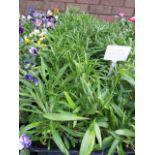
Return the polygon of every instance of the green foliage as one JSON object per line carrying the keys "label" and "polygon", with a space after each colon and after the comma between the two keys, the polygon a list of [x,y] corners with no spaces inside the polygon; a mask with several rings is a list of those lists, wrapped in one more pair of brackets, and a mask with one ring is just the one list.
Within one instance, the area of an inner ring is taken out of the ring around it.
{"label": "green foliage", "polygon": [[54,143],[55,142],[60,149],[64,154],[69,155],[69,153],[65,147],[65,146],[62,140],[60,135],[59,134],[55,129],[52,123],[51,127],[51,131],[53,136]]}
{"label": "green foliage", "polygon": [[[68,11],[65,13],[60,15],[59,20],[55,29],[52,29],[47,32],[45,41],[46,47],[39,49],[39,56],[35,59],[39,65],[30,70],[25,70],[20,66],[20,113],[27,112],[27,125],[21,128],[21,133],[23,132],[31,135],[33,141],[39,141],[43,144],[49,144],[53,141],[64,154],[68,155],[68,148],[74,148],[81,144],[80,155],[88,155],[94,150],[109,149],[108,155],[112,155],[116,149],[122,155],[124,146],[128,144],[131,149],[134,149],[134,33],[134,28],[133,24],[126,21],[122,21],[114,23],[108,23],[100,21],[89,15],[82,13],[72,11]],[[108,44],[125,45],[132,46],[132,52],[127,62],[118,64],[117,68],[113,70],[112,76],[108,77],[108,72],[110,68],[110,64],[102,59]],[[25,80],[24,77],[27,73],[31,74],[39,79],[39,85],[37,86],[30,82]],[[24,52],[28,56],[28,45],[22,45],[20,48],[20,58],[23,58]]]}
{"label": "green foliage", "polygon": [[20,155],[30,155],[30,151],[28,149],[24,149],[20,151]]}
{"label": "green foliage", "polygon": [[80,150],[80,155],[90,155],[93,149],[95,141],[95,131],[93,126],[95,125],[93,124],[91,124],[89,128],[87,130],[83,138]]}

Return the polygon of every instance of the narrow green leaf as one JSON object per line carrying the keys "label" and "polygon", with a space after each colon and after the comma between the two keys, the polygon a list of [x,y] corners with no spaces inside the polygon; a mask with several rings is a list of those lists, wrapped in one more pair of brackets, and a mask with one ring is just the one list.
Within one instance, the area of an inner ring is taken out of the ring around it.
{"label": "narrow green leaf", "polygon": [[101,148],[102,145],[102,140],[101,133],[98,123],[94,122],[94,128],[97,139]]}
{"label": "narrow green leaf", "polygon": [[117,150],[119,154],[120,155],[126,155],[126,153],[124,152],[122,144],[120,144],[117,148]]}
{"label": "narrow green leaf", "polygon": [[42,114],[42,112],[40,112],[40,111],[27,108],[19,108],[20,111],[29,112],[38,114]]}
{"label": "narrow green leaf", "polygon": [[70,107],[70,108],[74,109],[76,105],[72,99],[67,92],[64,92],[66,99]]}
{"label": "narrow green leaf", "polygon": [[57,131],[56,131],[54,126],[52,125],[50,126],[53,138],[54,141],[62,152],[63,153],[66,155],[69,155],[69,153],[64,144],[61,138],[61,137]]}
{"label": "narrow green leaf", "polygon": [[67,149],[69,150],[70,149],[70,145],[68,139],[67,140],[66,136],[63,136],[64,143]]}
{"label": "narrow green leaf", "polygon": [[20,136],[27,131],[32,129],[33,128],[37,127],[42,123],[44,122],[34,122],[36,123],[32,123],[26,126],[21,129],[20,130],[19,134]]}
{"label": "narrow green leaf", "polygon": [[75,128],[77,124],[77,121],[74,121],[73,124],[73,128]]}
{"label": "narrow green leaf", "polygon": [[113,140],[113,138],[114,137],[110,136],[105,138],[104,139],[102,142],[102,149],[104,149],[111,145]]}
{"label": "narrow green leaf", "polygon": [[108,147],[112,144],[113,138],[114,137],[110,136],[105,138],[104,138],[102,142],[102,147],[100,149],[100,146],[98,145],[95,146],[95,150],[100,150],[102,148],[102,150],[106,149]]}
{"label": "narrow green leaf", "polygon": [[49,108],[46,97],[45,89],[44,85],[40,79],[39,86],[39,93],[40,99],[43,103],[45,108],[48,109],[49,109]]}
{"label": "narrow green leaf", "polygon": [[41,56],[41,62],[40,71],[41,75],[44,80],[45,82],[46,80],[46,69],[47,71],[46,64],[44,62],[43,58]]}
{"label": "narrow green leaf", "polygon": [[124,115],[124,113],[120,106],[115,104],[111,104],[113,108],[117,115],[121,117],[121,119]]}
{"label": "narrow green leaf", "polygon": [[28,89],[31,94],[31,96],[35,101],[37,104],[39,108],[40,106],[40,109],[44,112],[46,112],[46,110],[45,106],[39,96],[35,91],[35,94],[32,90],[31,92],[31,89]]}
{"label": "narrow green leaf", "polygon": [[34,111],[36,113],[42,113],[38,108],[37,106],[30,104],[31,102],[30,103],[29,102],[25,103],[21,103],[19,108],[22,112],[22,108],[24,112],[24,110],[27,111]]}
{"label": "narrow green leaf", "polygon": [[116,139],[120,141],[122,141],[122,137],[114,132],[113,131],[109,131],[110,134]]}
{"label": "narrow green leaf", "polygon": [[94,129],[92,129],[91,125],[87,130],[83,138],[80,150],[80,154],[78,155],[90,155],[93,150],[95,141],[95,133]]}
{"label": "narrow green leaf", "polygon": [[59,81],[62,77],[66,70],[68,66],[68,64],[66,65],[60,69],[53,84],[53,85]]}
{"label": "narrow green leaf", "polygon": [[43,118],[44,117],[50,120],[57,121],[70,121],[81,120],[85,120],[89,118],[87,118],[78,116],[75,114],[64,112],[62,113],[47,113],[43,114]]}
{"label": "narrow green leaf", "polygon": [[134,135],[134,132],[128,129],[118,129],[120,130],[116,130],[115,133],[122,136],[133,137],[134,137],[135,133]]}
{"label": "narrow green leaf", "polygon": [[104,128],[108,128],[108,126],[109,126],[107,122],[98,122],[99,126]]}
{"label": "narrow green leaf", "polygon": [[119,140],[115,139],[117,140],[114,140],[108,152],[108,155],[113,155],[116,150],[117,147],[119,143]]}
{"label": "narrow green leaf", "polygon": [[74,137],[82,137],[83,135],[83,133],[81,132],[79,132],[73,129],[71,129],[68,127],[62,126],[64,125],[59,125],[60,127],[61,128],[65,131],[67,132]]}
{"label": "narrow green leaf", "polygon": [[121,78],[126,81],[133,86],[135,86],[134,74],[130,73],[129,71],[125,69],[121,69],[120,72],[122,76]]}

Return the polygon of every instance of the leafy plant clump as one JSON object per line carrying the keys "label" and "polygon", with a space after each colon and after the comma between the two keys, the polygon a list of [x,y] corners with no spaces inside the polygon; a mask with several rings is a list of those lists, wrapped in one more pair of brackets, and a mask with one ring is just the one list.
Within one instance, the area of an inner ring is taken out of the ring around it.
{"label": "leafy plant clump", "polygon": [[[108,155],[112,155],[117,150],[119,154],[123,155],[126,148],[134,149],[134,62],[134,24],[123,18],[118,22],[110,23],[100,21],[94,17],[77,11],[70,10],[65,13],[59,14],[59,19],[53,28],[47,30],[42,41],[41,45],[37,45],[38,37],[42,35],[43,28],[38,31],[28,44],[24,42],[20,43],[20,58],[21,62],[20,69],[20,114],[21,122],[20,135],[25,134],[29,135],[32,141],[37,141],[51,149],[54,144],[66,155],[69,155],[70,149],[79,147],[79,155],[90,155],[92,151],[108,150]],[[106,47],[111,44],[116,45],[127,45],[132,47],[132,51],[127,62],[118,64],[110,77],[108,74],[110,67],[110,63],[103,60]],[[29,63],[25,62],[26,59]]]}

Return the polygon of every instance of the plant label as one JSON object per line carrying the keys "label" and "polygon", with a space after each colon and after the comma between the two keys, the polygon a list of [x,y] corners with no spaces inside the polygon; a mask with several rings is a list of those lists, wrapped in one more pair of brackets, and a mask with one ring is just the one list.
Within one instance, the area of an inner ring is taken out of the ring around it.
{"label": "plant label", "polygon": [[131,47],[127,46],[122,46],[112,45],[108,45],[105,53],[104,60],[111,60],[113,62],[122,61],[126,61],[131,50]]}

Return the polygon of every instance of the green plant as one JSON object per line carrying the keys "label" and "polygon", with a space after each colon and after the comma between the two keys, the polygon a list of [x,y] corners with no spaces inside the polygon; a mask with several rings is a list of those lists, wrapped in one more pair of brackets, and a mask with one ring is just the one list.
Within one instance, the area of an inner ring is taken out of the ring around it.
{"label": "green plant", "polygon": [[[108,23],[100,21],[93,17],[83,13],[72,11],[68,11],[65,13],[60,15],[60,18],[56,28],[47,32],[45,41],[46,47],[39,49],[39,54],[37,58],[38,65],[32,69],[26,71],[20,66],[20,112],[28,112],[27,121],[28,125],[22,127],[21,125],[20,134],[25,133],[31,136],[32,141],[39,141],[50,148],[55,143],[64,154],[69,155],[68,149],[74,148],[81,144],[80,151],[80,155],[88,155],[94,150],[109,149],[108,155],[112,155],[116,148],[120,155],[124,154],[123,146],[127,145],[134,150],[134,35],[127,29],[134,28],[128,22]],[[102,59],[106,48],[108,44],[129,45],[133,47],[133,50],[127,63],[119,63],[112,76],[110,78],[108,75],[110,64]],[[38,86],[24,79],[26,74],[30,74],[36,77],[39,81]],[[128,30],[121,31],[123,26]],[[20,57],[23,56],[22,51]]]}

